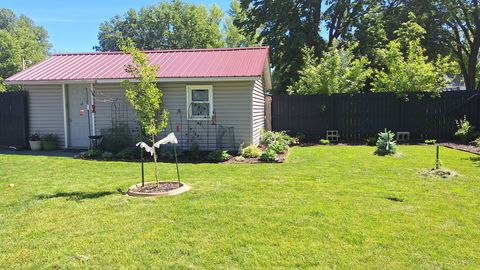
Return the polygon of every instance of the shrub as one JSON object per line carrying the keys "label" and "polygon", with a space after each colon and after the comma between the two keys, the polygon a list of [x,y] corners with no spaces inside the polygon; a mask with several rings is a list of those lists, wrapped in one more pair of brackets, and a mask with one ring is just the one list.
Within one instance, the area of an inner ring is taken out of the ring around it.
{"label": "shrub", "polygon": [[225,150],[217,150],[209,153],[207,158],[208,158],[209,161],[218,162],[226,161],[230,159],[232,156]]}
{"label": "shrub", "polygon": [[113,153],[117,153],[121,150],[133,145],[133,139],[131,135],[130,131],[127,125],[120,125],[117,127],[110,128],[106,130],[102,130],[103,140],[102,138],[101,148],[106,151],[108,151]]}
{"label": "shrub", "polygon": [[[174,160],[175,158],[175,154],[174,147],[171,145],[162,145],[158,151],[159,151],[159,157],[164,158],[162,159]],[[182,149],[176,148],[177,156],[181,156],[183,153]]]}
{"label": "shrub", "polygon": [[300,143],[305,142],[306,138],[306,135],[301,133],[298,133],[295,138],[299,144]]}
{"label": "shrub", "polygon": [[377,148],[375,152],[378,155],[390,155],[395,153],[396,151],[396,143],[394,139],[395,138],[395,134],[389,130],[385,129],[384,132],[380,132],[378,135],[378,139],[376,144]]}
{"label": "shrub", "polygon": [[140,159],[140,149],[135,147],[126,147],[117,153],[115,156],[117,158],[125,160],[133,160]]}
{"label": "shrub", "polygon": [[53,142],[57,142],[58,140],[58,136],[55,134],[48,134],[44,136],[43,136],[41,140],[44,141]]}
{"label": "shrub", "polygon": [[456,122],[458,129],[455,133],[455,137],[465,142],[469,142],[475,138],[479,134],[475,131],[475,127],[471,125],[469,121],[467,119],[465,115],[464,118],[456,121]]}
{"label": "shrub", "polygon": [[261,154],[260,159],[262,161],[275,161],[277,157],[277,154],[274,149],[268,148]]}
{"label": "shrub", "polygon": [[90,149],[92,150],[85,151],[80,153],[80,157],[86,159],[96,158],[100,157],[103,153],[101,150],[95,149]]}
{"label": "shrub", "polygon": [[326,145],[330,144],[330,141],[327,139],[320,139],[319,143],[322,145]]}
{"label": "shrub", "polygon": [[480,147],[480,137],[476,138],[478,139],[475,139],[474,143],[475,145]]}
{"label": "shrub", "polygon": [[105,152],[100,156],[105,159],[110,159],[114,157],[115,155],[111,152]]}
{"label": "shrub", "polygon": [[193,143],[191,146],[190,151],[190,157],[195,160],[199,159],[200,155],[200,147],[197,143]]}
{"label": "shrub", "polygon": [[287,146],[292,145],[290,144],[298,143],[298,140],[295,139],[288,135],[287,135],[285,131],[277,132],[261,130],[260,140],[260,144],[267,146],[267,147],[276,142],[279,143],[284,144]]}
{"label": "shrub", "polygon": [[250,145],[242,149],[242,151],[241,155],[246,158],[256,158],[260,156],[261,154],[261,152],[259,148],[254,145]]}
{"label": "shrub", "polygon": [[424,141],[425,144],[432,145],[436,144],[437,140],[433,139],[428,139]]}
{"label": "shrub", "polygon": [[274,150],[277,154],[282,153],[287,149],[288,149],[288,145],[285,144],[280,142],[275,142],[271,144],[266,148],[269,149]]}

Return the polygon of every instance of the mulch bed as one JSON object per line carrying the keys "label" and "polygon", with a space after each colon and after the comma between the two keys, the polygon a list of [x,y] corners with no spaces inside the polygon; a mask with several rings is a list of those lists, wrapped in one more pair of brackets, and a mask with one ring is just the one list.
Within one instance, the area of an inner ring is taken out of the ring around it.
{"label": "mulch bed", "polygon": [[182,185],[177,182],[160,182],[159,186],[158,187],[156,183],[146,183],[143,187],[141,186],[137,188],[132,190],[133,192],[150,193],[156,193],[165,192],[180,188]]}
{"label": "mulch bed", "polygon": [[480,155],[480,147],[473,145],[460,144],[458,143],[448,142],[450,143],[440,143],[439,145],[453,149],[467,152],[475,154]]}
{"label": "mulch bed", "polygon": [[271,161],[269,162],[265,161],[261,161],[260,158],[247,158],[233,157],[226,161],[222,162],[222,163],[227,164],[247,164],[266,163],[283,163],[285,162],[288,155],[288,151],[287,149],[284,153],[280,153],[275,161]]}

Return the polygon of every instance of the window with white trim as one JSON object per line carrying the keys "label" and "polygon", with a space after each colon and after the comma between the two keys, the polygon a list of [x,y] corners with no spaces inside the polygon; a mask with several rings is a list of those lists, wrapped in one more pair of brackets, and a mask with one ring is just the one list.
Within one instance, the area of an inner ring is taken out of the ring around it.
{"label": "window with white trim", "polygon": [[187,104],[188,118],[194,120],[209,120],[213,114],[213,94],[211,85],[188,85],[187,88]]}

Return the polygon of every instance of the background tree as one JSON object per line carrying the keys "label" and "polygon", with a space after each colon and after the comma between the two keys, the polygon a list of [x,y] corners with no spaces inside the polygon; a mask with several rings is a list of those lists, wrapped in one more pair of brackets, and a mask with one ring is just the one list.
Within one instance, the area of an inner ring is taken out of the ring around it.
{"label": "background tree", "polygon": [[445,78],[447,73],[453,71],[454,64],[449,57],[439,57],[435,60],[430,60],[426,54],[426,50],[421,45],[421,41],[426,31],[420,25],[415,22],[416,18],[413,13],[410,13],[408,22],[402,24],[402,27],[396,31],[398,38],[389,42],[385,49],[380,49],[378,54],[382,56],[386,68],[379,71],[376,75],[372,84],[372,91],[377,92],[394,92],[400,95],[409,92],[419,92],[438,93],[443,90],[448,82]]}
{"label": "background tree", "polygon": [[226,47],[238,47],[255,46],[261,44],[259,41],[258,34],[259,31],[257,30],[253,33],[246,34],[242,33],[241,29],[237,27],[234,23],[235,21],[240,22],[246,20],[246,16],[245,12],[242,8],[238,0],[232,0],[229,11],[228,10],[228,15],[225,19],[224,32],[225,30],[225,43]]}
{"label": "background tree", "polygon": [[325,20],[328,31],[328,46],[331,47],[334,41],[343,38],[347,38],[348,35],[351,34],[351,29],[354,22],[364,15],[366,0],[327,0],[326,3],[328,7],[324,13]]}
{"label": "background tree", "polygon": [[19,89],[19,86],[13,85],[6,85],[2,82],[5,78],[9,77],[22,70],[23,64],[28,67],[40,61],[44,60],[48,53],[51,46],[48,40],[48,34],[42,27],[36,26],[32,20],[25,16],[16,16],[14,12],[8,9],[0,8],[0,91],[13,90]]}
{"label": "background tree", "polygon": [[220,24],[223,18],[223,11],[216,5],[212,5],[209,10],[203,5],[198,5],[186,3],[179,0],[174,0],[170,2],[166,1],[157,4],[141,8],[138,12],[132,9],[122,16],[116,16],[100,25],[99,38],[99,45],[94,48],[100,51],[112,51],[119,50],[123,41],[129,38],[134,42],[135,47],[141,50],[154,49],[210,48],[223,47],[224,43]]}
{"label": "background tree", "polygon": [[[274,91],[278,93],[285,93],[287,87],[299,79],[299,71],[305,64],[302,57],[297,57],[302,54],[302,48],[307,47],[313,49],[314,56],[320,57],[334,39],[342,40],[351,34],[352,24],[362,12],[364,7],[364,0],[357,1],[341,0],[286,0],[274,1],[240,0],[241,6],[247,15],[243,21],[237,20],[234,24],[242,29],[243,33],[254,33],[260,28],[258,40],[263,40],[265,45],[269,45],[271,49],[270,56],[274,72]],[[323,30],[326,34],[326,38],[321,34]]]}
{"label": "background tree", "polygon": [[148,136],[152,143],[152,153],[154,158],[155,168],[155,177],[158,187],[157,158],[155,149],[153,145],[155,142],[155,136],[159,134],[167,125],[168,117],[168,112],[164,109],[159,116],[162,100],[163,92],[158,88],[157,81],[157,76],[158,66],[149,64],[148,56],[135,47],[132,40],[127,39],[121,49],[127,54],[131,55],[133,62],[126,67],[126,71],[134,77],[139,83],[128,80],[123,81],[122,85],[125,89],[125,96],[135,110],[137,118],[142,127],[142,131]]}
{"label": "background tree", "polygon": [[447,19],[444,25],[446,34],[446,43],[452,50],[458,62],[467,89],[480,89],[480,80],[477,76],[480,56],[480,8],[477,0],[441,0],[440,4]]}
{"label": "background tree", "polygon": [[366,57],[356,59],[352,51],[355,46],[353,45],[349,46],[345,49],[336,47],[339,45],[334,41],[332,46],[319,60],[313,56],[313,49],[304,49],[304,58],[305,66],[300,72],[300,79],[287,89],[289,94],[311,95],[322,94],[345,93],[353,93],[361,91],[364,87],[368,77],[371,75],[372,71],[368,66],[369,63]]}
{"label": "background tree", "polygon": [[280,93],[285,93],[286,87],[292,84],[297,80],[299,76],[298,72],[304,64],[302,57],[302,48],[306,47],[313,48],[314,55],[318,57],[326,47],[326,43],[321,34],[322,0],[316,0],[293,1],[289,0],[272,1],[240,0],[241,6],[245,11],[246,17],[244,21],[235,21],[236,25],[241,28],[243,33],[255,33],[257,29],[261,29],[258,38],[264,40],[264,45],[270,45],[270,57],[274,70],[273,74],[274,88],[275,92]]}

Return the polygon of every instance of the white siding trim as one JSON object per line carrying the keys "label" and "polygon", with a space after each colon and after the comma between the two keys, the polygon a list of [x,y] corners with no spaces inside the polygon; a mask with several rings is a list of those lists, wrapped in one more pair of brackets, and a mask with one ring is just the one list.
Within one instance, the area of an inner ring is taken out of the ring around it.
{"label": "white siding trim", "polygon": [[63,111],[64,129],[64,147],[67,148],[69,147],[68,142],[69,138],[68,129],[68,118],[67,113],[68,113],[66,89],[66,85],[64,84],[62,84],[62,89],[63,107]]}
{"label": "white siding trim", "polygon": [[[186,103],[187,119],[190,120],[198,120],[200,121],[211,120],[213,113],[214,102],[213,99],[213,86],[211,85],[187,85],[186,88],[187,93],[186,94]],[[209,102],[209,117],[207,118],[199,118],[191,117],[191,109],[190,105],[192,101],[192,96],[191,94],[192,90],[208,90]]]}
{"label": "white siding trim", "polygon": [[95,114],[93,111],[94,99],[93,91],[94,91],[93,83],[91,83],[90,86],[90,114],[92,118],[92,135],[95,136],[96,134]]}

